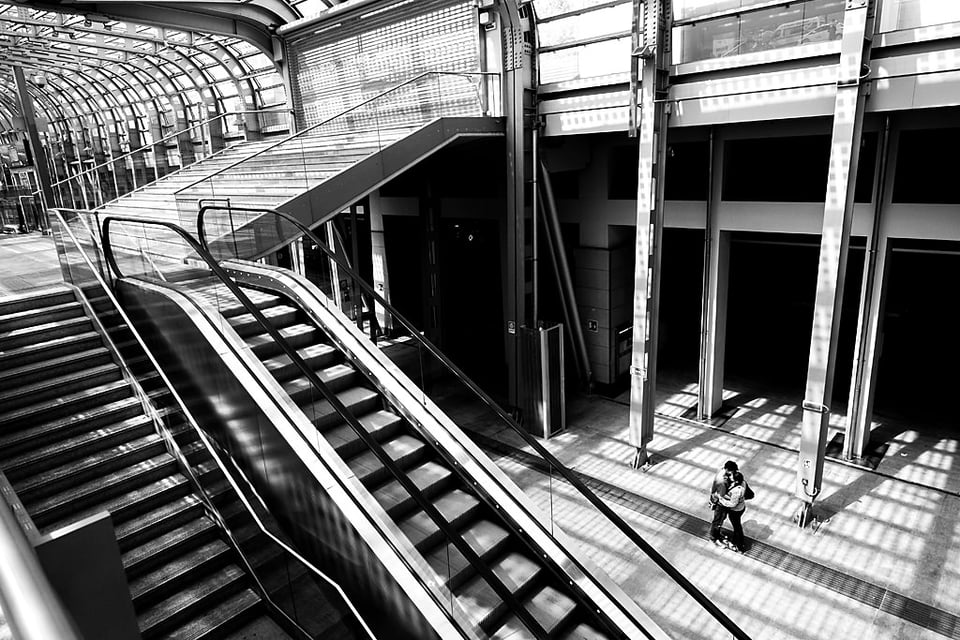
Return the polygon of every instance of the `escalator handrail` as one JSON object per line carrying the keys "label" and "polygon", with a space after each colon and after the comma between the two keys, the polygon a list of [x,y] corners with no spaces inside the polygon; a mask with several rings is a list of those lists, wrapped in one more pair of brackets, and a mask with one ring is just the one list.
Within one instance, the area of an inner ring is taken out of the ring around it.
{"label": "escalator handrail", "polygon": [[[423,494],[413,481],[400,468],[356,418],[288,343],[279,332],[203,246],[183,229],[172,222],[115,216],[107,216],[103,222],[104,249],[111,268],[119,279],[123,277],[115,258],[109,238],[109,230],[112,222],[122,222],[163,227],[179,235],[206,264],[262,328],[277,344],[312,385],[347,423],[400,484],[478,573],[538,640],[549,640],[549,636],[540,626],[532,615],[461,536],[452,528],[439,511]],[[436,597],[434,591],[428,588],[427,592]]]}
{"label": "escalator handrail", "polygon": [[486,404],[529,446],[557,470],[560,475],[595,507],[686,592],[738,640],[750,640],[749,636],[718,607],[707,595],[702,592],[592,491],[571,471],[531,435],[525,430],[486,393],[434,345],[409,321],[379,294],[348,265],[330,250],[320,238],[293,216],[275,209],[208,205],[200,209],[197,220],[198,236],[202,245],[207,248],[207,241],[204,226],[205,212],[211,210],[226,210],[271,213],[294,225],[304,235],[310,238],[323,252],[356,281],[374,300],[388,311],[401,323],[411,336],[439,360],[466,386],[470,389]]}
{"label": "escalator handrail", "polygon": [[[134,326],[97,269],[93,264],[61,214],[64,209],[50,209],[53,214],[79,251],[98,284],[146,357],[148,361],[176,402],[181,412],[221,471],[245,509],[262,533],[329,585],[337,592],[369,638],[374,638],[369,626],[356,609],[339,584],[315,566],[273,533],[263,522],[252,506],[208,436],[199,426],[192,414],[155,359],[140,333]],[[199,492],[200,497],[210,514],[221,526],[265,597],[276,610],[298,628],[301,626],[274,602],[244,555],[234,533],[230,529],[187,461],[187,457],[174,437],[168,437],[164,439],[175,451],[175,455],[183,464],[186,475]],[[149,396],[134,376],[136,394],[158,428],[167,431],[155,408],[150,405]],[[115,344],[111,348],[120,359],[125,358]],[[93,235],[85,220],[78,218],[86,230]],[[126,363],[121,363],[124,370],[128,369]],[[105,334],[104,338],[112,343],[109,336]],[[83,211],[71,210],[78,214]]]}

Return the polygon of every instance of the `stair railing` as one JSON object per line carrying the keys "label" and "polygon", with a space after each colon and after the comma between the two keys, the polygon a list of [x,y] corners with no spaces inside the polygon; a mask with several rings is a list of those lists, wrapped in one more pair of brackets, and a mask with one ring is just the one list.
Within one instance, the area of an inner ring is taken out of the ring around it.
{"label": "stair railing", "polygon": [[[201,244],[218,260],[247,259],[258,256],[264,247],[276,246],[279,237],[290,241],[299,236],[309,238],[328,258],[353,279],[356,285],[381,309],[406,331],[402,336],[415,343],[420,388],[426,398],[431,380],[437,378],[436,370],[445,371],[460,385],[460,395],[454,395],[445,402],[436,394],[430,398],[457,421],[457,409],[466,403],[479,403],[490,410],[482,417],[514,433],[538,458],[537,465],[549,474],[550,515],[552,523],[555,501],[554,479],[563,480],[598,511],[612,526],[647,557],[737,640],[749,640],[749,636],[714,603],[597,495],[574,473],[528,432],[488,394],[468,376],[370,285],[317,235],[291,215],[274,209],[253,208],[207,205],[201,208],[197,218],[198,236]],[[228,219],[208,220],[208,213],[229,210]],[[238,228],[243,230],[239,240],[230,237]],[[244,254],[230,253],[244,249]],[[257,223],[255,227],[250,225],[251,219]],[[272,221],[266,217],[273,213]],[[211,226],[216,232],[210,235]]]}
{"label": "stair railing", "polygon": [[5,475],[0,471],[0,557],[3,565],[0,571],[0,613],[4,617],[13,637],[19,640],[47,640],[54,638],[65,640],[82,640],[64,606],[46,576],[28,536],[37,534],[36,528],[23,506],[19,501]]}
{"label": "stair railing", "polygon": [[[248,494],[256,496],[255,490],[241,488],[235,478],[235,468],[225,462],[218,448],[198,424],[190,410],[155,359],[152,352],[123,309],[91,260],[88,251],[78,239],[66,218],[71,218],[92,241],[90,251],[100,254],[96,236],[81,214],[90,214],[96,219],[94,212],[54,209],[50,211],[66,281],[73,285],[79,293],[79,298],[117,362],[124,377],[171,454],[201,500],[206,513],[221,529],[257,587],[258,592],[273,610],[283,617],[306,638],[313,637],[283,607],[272,599],[234,533],[195,471],[164,418],[157,410],[152,399],[132,370],[122,350],[113,339],[108,328],[102,323],[88,296],[93,289],[109,302],[110,310],[120,318],[119,326],[129,330],[138,352],[145,356],[145,365],[158,376],[173,399],[176,407],[195,433],[259,530],[285,554],[335,590],[370,639],[375,640],[371,630],[341,587],[330,577],[311,563],[277,535],[265,524],[248,498]],[[61,636],[49,635],[36,638],[52,638]],[[72,640],[68,635],[63,640]]]}
{"label": "stair railing", "polygon": [[[51,187],[55,188],[62,207],[64,202],[62,189],[66,188],[70,190],[72,196],[74,183],[79,182],[78,187],[86,200],[86,196],[82,180],[90,174],[99,179],[99,170],[146,152],[156,153],[156,147],[196,130],[200,130],[201,150],[190,165],[181,166],[182,169],[221,151],[206,153],[207,146],[212,146],[212,142],[204,134],[211,124],[227,117],[248,114],[273,113],[290,113],[289,109],[277,109],[264,109],[229,111],[203,120],[183,129],[176,131],[135,149],[79,172],[59,181],[52,183]],[[125,195],[138,191],[162,178],[155,163],[153,168],[154,172],[154,180],[138,184],[135,165],[131,173],[134,188],[120,194],[120,186],[116,181],[117,169],[110,170],[114,180],[115,199],[100,203],[96,206],[102,206],[116,200]],[[103,190],[98,190],[95,195],[102,198]],[[90,203],[86,202],[85,206],[90,209]],[[51,207],[56,203],[48,203]]]}
{"label": "stair railing", "polygon": [[[308,186],[310,170],[321,171],[328,157],[311,168],[306,144],[309,140],[340,133],[374,133],[377,139],[370,143],[379,151],[397,138],[383,133],[390,130],[404,130],[423,125],[439,117],[450,116],[481,116],[499,115],[499,108],[493,110],[492,105],[499,105],[499,82],[487,82],[487,78],[498,78],[500,74],[493,72],[469,72],[427,71],[400,83],[282,139],[249,156],[240,159],[175,191],[177,200],[190,200],[190,216],[196,211],[195,198],[225,196],[231,193],[217,194],[216,184],[219,179],[227,180],[231,174],[246,164],[249,169],[247,180],[262,180],[278,170],[270,167],[251,167],[265,155],[285,148],[301,166],[290,171],[303,173],[304,187]],[[476,97],[464,99],[464,88]]]}

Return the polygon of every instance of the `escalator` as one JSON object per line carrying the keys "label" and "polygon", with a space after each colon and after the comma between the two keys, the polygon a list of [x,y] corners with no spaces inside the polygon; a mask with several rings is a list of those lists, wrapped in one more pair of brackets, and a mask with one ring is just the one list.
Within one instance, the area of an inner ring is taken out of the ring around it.
{"label": "escalator", "polygon": [[[528,638],[663,638],[667,636],[617,586],[572,551],[573,546],[434,404],[316,287],[290,271],[236,260],[218,265],[199,245],[190,247],[191,260],[162,262],[160,255],[143,261],[145,250],[124,257],[110,256],[120,277],[117,287],[134,320],[147,326],[183,384],[211,389],[213,385],[200,382],[214,363],[186,362],[205,349],[221,352],[229,348],[230,368],[252,388],[254,380],[292,419],[300,436],[329,469],[340,469],[340,480],[371,521],[377,522],[422,581],[463,637]],[[321,521],[335,520],[348,549],[327,538],[309,537],[294,505],[266,496],[270,509],[303,541],[327,561],[347,565],[360,545],[361,529],[337,500],[322,499],[311,509],[325,509]],[[242,390],[220,379],[219,383],[232,387],[206,410],[240,425],[249,409],[236,409]],[[260,476],[268,494],[282,472],[286,484],[297,484],[291,470],[265,464],[248,472]],[[396,609],[401,620],[381,621],[394,637],[428,637],[408,634],[410,605]],[[264,431],[245,433],[243,427],[221,433],[238,454]],[[104,244],[108,249],[123,225],[144,225],[143,221],[113,219],[104,224]],[[354,596],[363,614],[363,586],[379,588],[389,597],[397,597],[396,589],[370,578]],[[182,322],[199,312],[209,319],[201,331],[184,330]],[[169,246],[156,230],[128,234]],[[188,243],[190,238],[170,224],[156,223]],[[395,587],[401,584],[378,567],[372,570]],[[365,580],[359,573],[343,569],[354,583]],[[210,347],[192,341],[203,334],[210,340]],[[264,453],[285,445],[260,444]],[[190,311],[174,314],[171,305]],[[303,497],[302,489],[285,495]],[[424,615],[428,627],[436,616]]]}

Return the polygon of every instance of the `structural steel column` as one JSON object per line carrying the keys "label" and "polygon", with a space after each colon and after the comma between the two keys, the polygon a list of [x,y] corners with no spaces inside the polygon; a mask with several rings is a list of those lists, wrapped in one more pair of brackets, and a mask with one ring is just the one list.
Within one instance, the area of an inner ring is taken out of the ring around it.
{"label": "structural steel column", "polygon": [[519,328],[526,325],[525,229],[524,170],[524,89],[522,68],[524,47],[522,27],[516,0],[506,0],[500,5],[501,27],[503,50],[503,72],[502,101],[504,106],[506,153],[506,246],[505,349],[507,365],[509,403],[514,406],[520,406]]}
{"label": "structural steel column", "polygon": [[864,263],[864,277],[861,290],[855,347],[847,415],[847,421],[843,455],[845,459],[861,459],[864,455],[869,441],[876,377],[876,368],[879,357],[878,336],[882,328],[883,306],[886,289],[886,266],[889,253],[886,234],[882,225],[882,217],[886,202],[890,120],[887,115],[878,148],[876,171],[876,187],[874,193],[874,217],[871,233],[867,240],[867,248]]}
{"label": "structural steel column", "polygon": [[[26,80],[22,67],[14,66],[13,69],[20,107],[21,114],[23,118],[29,141],[33,165],[44,201],[45,208],[52,207],[56,204],[48,167],[45,150],[41,142],[36,122],[36,116],[32,98],[29,94]],[[44,228],[49,230],[50,226],[45,220]]]}
{"label": "structural steel column", "polygon": [[866,91],[861,77],[864,66],[868,61],[872,19],[868,20],[868,0],[847,0],[842,35],[827,187],[823,219],[818,275],[805,396],[795,492],[801,503],[795,518],[802,528],[810,518],[813,502],[821,490],[827,431],[828,426],[847,257],[852,219],[856,176]]}
{"label": "structural steel column", "polygon": [[729,264],[730,240],[729,232],[721,232],[718,216],[722,179],[722,145],[717,143],[711,130],[710,146],[709,182],[705,225],[704,270],[702,297],[702,316],[698,394],[698,420],[709,420],[721,408],[723,391]]}
{"label": "structural steel column", "polygon": [[655,401],[661,244],[663,225],[663,181],[666,145],[667,116],[665,99],[667,74],[664,57],[667,14],[670,4],[664,0],[650,0],[643,5],[643,45],[633,53],[642,60],[640,96],[638,192],[637,201],[635,275],[629,430],[629,441],[636,448],[632,465],[638,467],[648,463],[647,445],[652,438]]}

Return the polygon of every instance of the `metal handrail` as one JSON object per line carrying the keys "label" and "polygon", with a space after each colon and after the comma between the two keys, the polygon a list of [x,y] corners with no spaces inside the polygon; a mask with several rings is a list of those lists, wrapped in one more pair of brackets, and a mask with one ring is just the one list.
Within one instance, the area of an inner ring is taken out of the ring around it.
{"label": "metal handrail", "polygon": [[0,572],[0,609],[13,633],[13,637],[23,640],[47,640],[54,638],[65,640],[81,640],[81,636],[73,624],[63,605],[46,576],[31,544],[7,501],[4,496],[0,498],[0,560],[4,569]]}
{"label": "metal handrail", "polygon": [[[117,277],[124,277],[115,259],[109,239],[110,225],[115,222],[159,226],[172,231],[183,239],[186,243],[237,299],[245,309],[274,341],[314,387],[354,431],[369,449],[407,492],[471,565],[488,583],[538,640],[548,640],[549,636],[538,625],[530,612],[520,604],[514,595],[496,576],[491,568],[481,560],[478,554],[450,525],[435,506],[425,497],[420,489],[384,450],[378,441],[361,425],[357,419],[274,327],[250,299],[198,242],[179,226],[171,222],[124,217],[107,216],[103,222],[104,248],[108,263]],[[426,592],[436,599],[438,595],[428,587]],[[443,603],[437,600],[444,611]]]}
{"label": "metal handrail", "polygon": [[[347,273],[379,304],[392,314],[408,332],[413,339],[417,341],[448,368],[460,382],[469,388],[513,430],[529,446],[557,470],[559,474],[651,559],[689,595],[709,613],[738,640],[750,640],[749,636],[663,556],[605,503],[538,441],[525,430],[484,391],[450,360],[409,321],[378,293],[309,229],[289,214],[273,209],[232,207],[233,211],[272,213],[294,225]],[[206,248],[206,236],[203,222],[205,210],[227,210],[225,206],[207,205],[198,212],[198,234],[201,244]]]}
{"label": "metal handrail", "polygon": [[240,159],[232,164],[225,167],[176,191],[174,195],[178,195],[239,165],[296,138],[300,137],[349,113],[378,100],[387,95],[405,86],[416,82],[422,78],[433,75],[446,75],[467,77],[480,76],[499,76],[499,72],[460,72],[438,71],[428,71],[419,74],[355,105],[350,107],[339,113],[298,132],[291,134],[251,155]]}
{"label": "metal handrail", "polygon": [[152,148],[168,140],[178,137],[184,133],[203,126],[222,118],[232,115],[251,113],[284,112],[291,112],[287,109],[258,109],[250,110],[228,111],[194,124],[184,129],[176,131],[150,143],[141,146],[136,149],[119,156],[114,157],[107,161],[78,173],[63,180],[51,184],[51,187],[56,187],[60,185],[74,180],[78,177],[115,163],[121,160]]}
{"label": "metal handrail", "polygon": [[[184,417],[196,433],[252,519],[263,534],[337,591],[360,625],[370,638],[374,640],[373,633],[339,585],[274,534],[262,521],[213,445],[204,431],[199,426],[184,402],[154,358],[139,332],[133,325],[108,286],[61,215],[61,210],[55,208],[52,212],[58,220],[61,227],[71,239],[112,306],[132,335],[153,369],[158,375],[177,404]],[[104,326],[97,320],[101,327],[101,334],[113,348],[120,360],[121,370],[127,380],[131,382],[141,405],[180,463],[181,468],[197,491],[209,515],[214,518],[228,537],[250,575],[259,586],[262,594],[275,610],[285,617],[296,627],[309,636],[279,605],[275,604],[248,561],[235,537],[193,470],[179,444],[167,428],[150,398],[128,366],[119,348],[113,342]],[[78,218],[80,222],[93,237],[92,232],[87,226],[86,221]]]}

